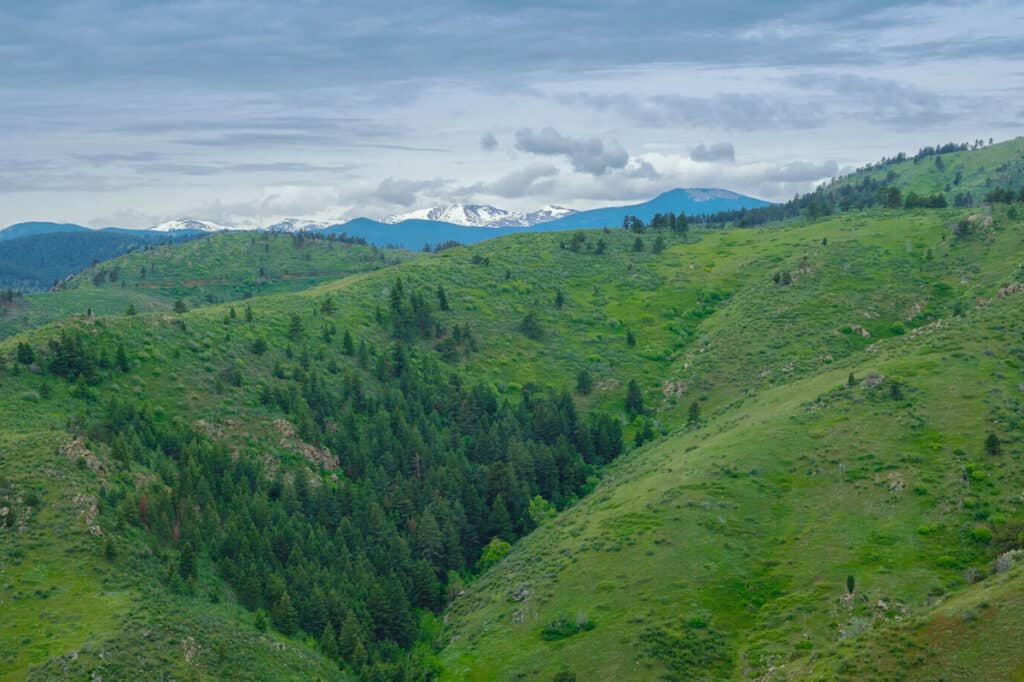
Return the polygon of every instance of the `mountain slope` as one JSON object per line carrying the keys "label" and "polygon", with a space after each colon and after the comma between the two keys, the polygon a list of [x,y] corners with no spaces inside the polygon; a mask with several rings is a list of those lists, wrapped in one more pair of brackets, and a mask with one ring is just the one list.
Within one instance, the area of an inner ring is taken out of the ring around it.
{"label": "mountain slope", "polygon": [[310,235],[296,236],[273,233],[245,233],[229,232],[208,235],[201,240],[143,249],[92,265],[61,283],[55,290],[29,294],[0,309],[0,338],[72,315],[99,315],[122,314],[131,307],[139,313],[171,310],[179,300],[189,309],[215,303],[245,299],[253,296],[301,290],[310,286],[356,273],[385,267],[417,257],[416,253],[401,251],[384,251],[371,246],[334,241]]}
{"label": "mountain slope", "polygon": [[[0,644],[17,676],[35,664],[57,672],[74,650],[119,665],[147,631],[158,632],[151,671],[181,669],[190,622],[207,613],[231,654],[237,641],[263,643],[253,657],[220,658],[217,643],[198,636],[197,675],[250,677],[290,659],[310,663],[280,674],[301,679],[324,662],[304,642],[324,640],[324,604],[345,666],[367,676],[432,671],[479,680],[573,670],[582,677],[750,677],[780,664],[814,665],[806,651],[830,655],[838,633],[872,627],[875,597],[922,614],[933,587],[958,592],[966,570],[987,568],[1006,529],[1021,521],[1014,491],[1020,491],[1020,294],[999,289],[1018,279],[1022,222],[998,206],[991,212],[939,210],[852,212],[823,221],[753,230],[634,234],[623,230],[517,234],[289,293],[251,298],[252,322],[225,303],[176,314],[75,318],[1,341],[0,429],[8,458],[0,504],[29,525],[18,536],[5,527],[1,582],[12,586]],[[574,402],[583,422],[613,414],[629,442],[653,440],[602,473],[591,452],[581,465],[562,429],[570,422],[565,396],[544,390],[580,385]],[[436,610],[486,567],[491,536],[518,537],[537,523],[541,528],[475,582],[449,611],[448,647],[434,660],[437,625],[425,606],[415,631],[392,617],[417,603]],[[258,633],[257,616],[236,606],[271,610],[275,627],[294,629],[289,601],[303,629],[287,638]],[[52,590],[71,580],[68,555],[97,568],[74,594]],[[73,624],[78,603],[89,603],[102,636],[83,637]],[[829,620],[851,573],[863,602]],[[151,608],[126,613],[113,586],[124,584]],[[92,379],[65,377],[84,356],[91,358]],[[984,455],[987,430],[998,433],[1002,455]],[[952,229],[969,216],[978,232],[954,239]],[[141,584],[160,584],[170,602],[147,598]],[[1001,638],[1009,661],[1020,655],[1012,638]],[[170,261],[199,242],[161,252]],[[595,627],[572,633],[578,615]],[[105,558],[106,537],[114,539],[115,557]],[[699,428],[685,428],[696,403]],[[35,629],[40,646],[21,643]],[[90,534],[90,517],[105,535]]]}
{"label": "mountain slope", "polygon": [[79,225],[63,223],[43,222],[23,222],[6,227],[0,231],[0,241],[5,241],[24,237],[55,233],[82,232],[90,229]]}
{"label": "mountain slope", "polygon": [[684,213],[688,216],[696,216],[768,206],[769,202],[738,194],[727,190],[694,188],[692,189],[677,189],[666,192],[651,200],[640,204],[602,208],[579,212],[544,224],[545,229],[556,230],[607,227],[621,227],[624,219],[628,216],[639,218],[648,224],[655,214]]}
{"label": "mountain slope", "polygon": [[185,232],[166,234],[141,231],[101,230],[83,230],[47,232],[0,242],[0,288],[10,288],[26,291],[48,289],[56,282],[99,261],[104,261],[130,251],[167,243],[195,238],[196,232]]}
{"label": "mountain slope", "polygon": [[[449,644],[443,655],[447,679],[547,678],[566,668],[582,679],[748,679],[765,675],[772,679],[863,679],[872,677],[872,660],[885,659],[886,624],[917,614],[927,622],[940,595],[965,587],[964,575],[986,576],[999,552],[1020,546],[1021,513],[1015,495],[1024,483],[1021,468],[1022,307],[1005,283],[1024,278],[1007,251],[1022,238],[1024,224],[997,213],[994,229],[978,240],[950,242],[945,221],[920,213],[909,219],[887,221],[856,214],[804,226],[723,236],[708,263],[706,292],[743,243],[749,255],[741,271],[749,275],[774,261],[781,270],[800,262],[790,286],[747,280],[718,310],[699,317],[701,343],[663,371],[660,398],[700,404],[700,428],[687,427],[615,464],[592,495],[530,536],[453,606],[449,616]],[[1016,679],[1024,658],[1002,629],[971,640],[999,654],[985,679]],[[951,315],[965,282],[982,306],[961,318]],[[929,680],[939,670],[941,656],[923,657],[913,676]],[[999,457],[986,453],[985,438],[994,431],[1004,444]],[[974,679],[976,667],[944,671],[950,679]],[[813,663],[822,654],[843,666],[833,669]],[[855,579],[854,598],[844,597],[848,575]],[[832,653],[843,645],[861,660]]]}

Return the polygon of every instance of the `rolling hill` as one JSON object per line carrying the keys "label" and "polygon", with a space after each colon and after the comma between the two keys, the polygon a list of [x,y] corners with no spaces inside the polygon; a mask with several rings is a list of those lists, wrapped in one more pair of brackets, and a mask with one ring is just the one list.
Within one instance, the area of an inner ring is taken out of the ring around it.
{"label": "rolling hill", "polygon": [[0,288],[24,291],[36,291],[48,289],[60,280],[97,262],[111,259],[127,252],[173,242],[197,238],[197,234],[192,232],[165,234],[116,229],[94,230],[83,228],[79,230],[66,230],[38,233],[0,241]]}
{"label": "rolling hill", "polygon": [[[298,290],[248,290],[226,282],[198,282],[223,301],[179,312],[163,307],[205,275],[250,276],[255,267],[289,268],[308,252],[289,236],[268,237],[270,258],[260,261],[261,235],[222,235],[121,257],[125,292],[154,277],[160,303],[151,314],[66,317],[0,341],[0,586],[0,662],[5,679],[166,674],[175,677],[446,679],[935,679],[1018,679],[1024,664],[1015,633],[1021,630],[1022,453],[1024,226],[1016,204],[974,208],[860,210],[742,230],[529,232],[389,262],[349,255],[351,271]],[[122,290],[106,273],[71,280],[100,298]],[[317,243],[311,259],[326,266],[340,255]],[[39,297],[40,307],[61,302],[60,291]]]}
{"label": "rolling hill", "polygon": [[6,241],[19,238],[46,234],[75,232],[80,233],[89,230],[89,228],[73,224],[45,222],[23,222],[12,225],[0,230],[0,241]]}
{"label": "rolling hill", "polygon": [[366,245],[300,235],[295,236],[278,233],[234,233],[213,234],[198,240],[149,247],[94,264],[59,284],[54,291],[31,293],[0,307],[0,338],[68,316],[120,314],[131,308],[140,313],[171,311],[179,301],[188,309],[211,304],[304,289],[316,284],[368,270],[385,267],[418,257],[418,253],[378,249]]}

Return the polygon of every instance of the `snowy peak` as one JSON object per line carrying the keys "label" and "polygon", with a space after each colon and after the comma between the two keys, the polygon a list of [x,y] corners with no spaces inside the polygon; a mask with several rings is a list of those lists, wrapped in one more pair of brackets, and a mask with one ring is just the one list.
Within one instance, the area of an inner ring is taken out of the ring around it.
{"label": "snowy peak", "polygon": [[420,209],[410,212],[391,216],[384,219],[385,223],[395,224],[407,220],[428,220],[465,226],[484,227],[520,227],[531,226],[574,213],[572,209],[555,206],[547,206],[537,211],[526,213],[517,212],[486,205],[451,204],[442,206]]}
{"label": "snowy peak", "polygon": [[496,226],[505,224],[508,220],[517,218],[518,214],[491,206],[477,205],[453,204],[421,209],[388,217],[383,221],[392,224],[411,219],[426,220],[449,223],[464,226]]}
{"label": "snowy peak", "polygon": [[294,233],[315,230],[321,230],[330,226],[344,222],[340,220],[334,221],[327,221],[296,218],[289,218],[267,226],[264,229],[271,232],[279,232]]}
{"label": "snowy peak", "polygon": [[235,229],[231,227],[208,221],[185,218],[164,222],[150,228],[150,231],[159,232],[193,231],[210,232],[216,232]]}
{"label": "snowy peak", "polygon": [[554,220],[576,213],[576,210],[555,205],[549,205],[535,211],[525,214],[526,224],[530,226]]}

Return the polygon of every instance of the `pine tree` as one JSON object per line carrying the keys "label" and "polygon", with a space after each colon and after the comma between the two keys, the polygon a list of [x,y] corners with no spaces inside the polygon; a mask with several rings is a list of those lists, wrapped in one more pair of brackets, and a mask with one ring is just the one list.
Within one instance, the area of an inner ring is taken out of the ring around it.
{"label": "pine tree", "polygon": [[187,307],[182,298],[178,298],[175,302],[173,308],[174,312],[179,314],[187,312]]}
{"label": "pine tree", "polygon": [[700,406],[697,401],[693,401],[690,405],[688,412],[688,416],[687,423],[692,426],[698,425],[700,421]]}
{"label": "pine tree", "polygon": [[636,346],[636,338],[634,334],[631,330],[627,330],[626,343],[627,347],[632,348]]}
{"label": "pine tree", "polygon": [[444,311],[449,311],[449,304],[446,293],[443,286],[439,285],[437,291],[439,310]]}
{"label": "pine tree", "polygon": [[35,359],[34,351],[28,343],[23,342],[19,342],[17,346],[17,359],[19,363],[26,365],[32,364]]}
{"label": "pine tree", "polygon": [[283,634],[289,636],[294,633],[296,626],[298,615],[287,591],[284,591],[271,611],[271,619],[275,627]]}
{"label": "pine tree", "polygon": [[130,369],[130,366],[125,347],[123,343],[118,345],[116,354],[115,365],[117,369],[123,373],[127,373]]}
{"label": "pine tree", "polygon": [[635,379],[631,379],[628,383],[626,401],[625,405],[626,411],[630,416],[636,416],[644,413],[643,396],[641,390]]}
{"label": "pine tree", "polygon": [[500,492],[494,499],[488,521],[491,535],[508,541],[515,539],[512,528],[512,522],[505,501],[504,495]]}
{"label": "pine tree", "polygon": [[302,337],[303,329],[303,325],[300,316],[294,312],[290,317],[289,328],[289,337],[293,340],[297,340]]}
{"label": "pine tree", "polygon": [[565,297],[561,289],[556,291],[555,302],[555,307],[559,310],[563,308],[565,301]]}
{"label": "pine tree", "polygon": [[593,379],[591,374],[588,369],[584,368],[577,373],[576,388],[577,392],[583,395],[589,394],[593,388]]}
{"label": "pine tree", "polygon": [[342,348],[343,353],[347,356],[353,356],[355,352],[354,342],[350,332],[347,330],[343,333]]}
{"label": "pine tree", "polygon": [[336,634],[332,624],[328,621],[324,627],[319,642],[320,648],[324,655],[333,660],[339,659],[339,648]]}
{"label": "pine tree", "polygon": [[985,441],[985,449],[986,453],[992,456],[1000,455],[1001,451],[1001,442],[998,436],[994,433],[989,433]]}

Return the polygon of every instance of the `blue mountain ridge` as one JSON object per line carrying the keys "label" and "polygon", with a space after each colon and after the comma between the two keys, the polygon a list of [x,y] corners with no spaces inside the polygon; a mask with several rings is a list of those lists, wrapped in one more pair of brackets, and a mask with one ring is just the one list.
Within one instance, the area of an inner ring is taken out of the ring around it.
{"label": "blue mountain ridge", "polygon": [[769,202],[721,189],[693,188],[668,191],[647,202],[632,205],[608,207],[579,212],[562,218],[528,227],[505,227],[501,228],[469,227],[428,220],[407,220],[392,224],[384,223],[367,218],[359,218],[323,229],[324,234],[345,234],[352,237],[359,237],[376,246],[396,246],[408,249],[417,249],[425,244],[434,245],[453,240],[462,244],[472,244],[510,234],[524,232],[546,232],[608,227],[621,227],[625,216],[635,216],[648,223],[658,213],[684,213],[689,216],[709,215],[720,212],[769,206]]}
{"label": "blue mountain ridge", "polygon": [[[433,246],[450,241],[471,244],[518,232],[545,232],[608,227],[621,227],[625,216],[634,216],[649,223],[656,213],[684,213],[689,216],[708,215],[725,211],[757,208],[770,205],[769,202],[721,189],[693,188],[671,190],[643,203],[586,210],[551,221],[527,227],[467,227],[444,222],[419,219],[407,220],[392,224],[361,217],[320,230],[324,234],[345,234],[352,237],[359,237],[376,246],[394,246],[407,249],[419,249],[426,244]],[[25,222],[13,225],[0,231],[0,241],[47,234],[89,231],[153,237],[157,234],[147,230],[136,230],[112,227],[96,230],[73,224],[46,222]]]}

